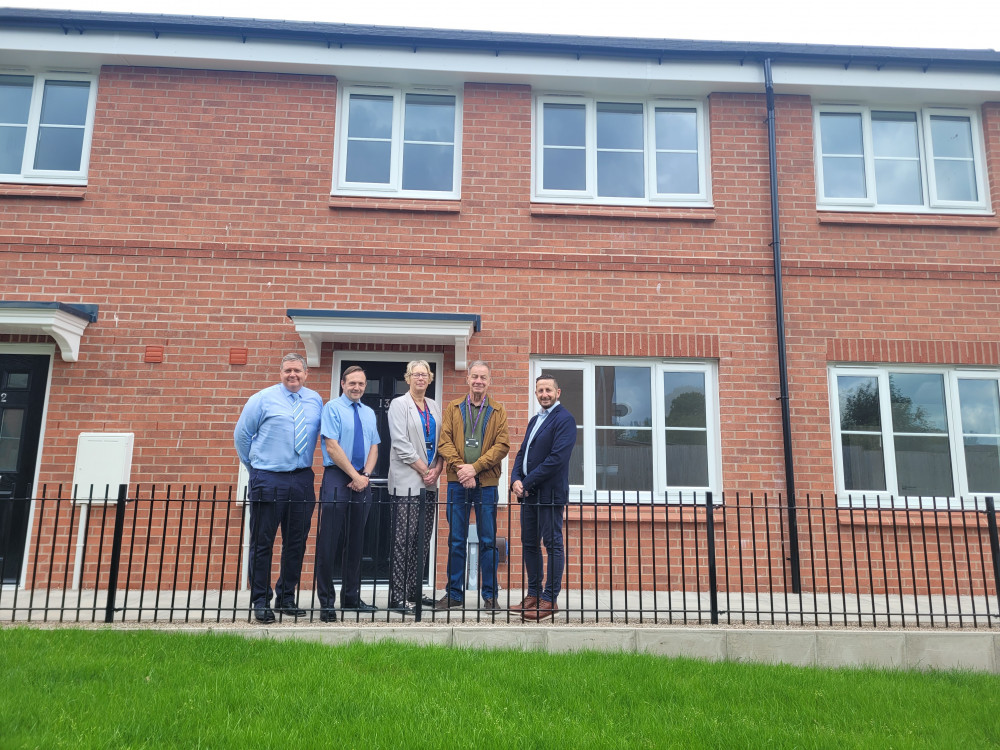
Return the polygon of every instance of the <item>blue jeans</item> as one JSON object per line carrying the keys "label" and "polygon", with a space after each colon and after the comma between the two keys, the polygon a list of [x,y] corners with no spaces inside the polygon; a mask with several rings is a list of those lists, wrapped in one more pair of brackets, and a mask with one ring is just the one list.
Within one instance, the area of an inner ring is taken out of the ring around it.
{"label": "blue jeans", "polygon": [[468,531],[471,509],[475,509],[479,547],[481,594],[484,600],[496,599],[497,593],[496,585],[498,558],[496,547],[496,521],[498,497],[497,487],[479,487],[467,489],[457,482],[449,482],[447,490],[447,517],[449,525],[448,587],[447,592],[449,597],[456,600],[464,600],[464,590]]}

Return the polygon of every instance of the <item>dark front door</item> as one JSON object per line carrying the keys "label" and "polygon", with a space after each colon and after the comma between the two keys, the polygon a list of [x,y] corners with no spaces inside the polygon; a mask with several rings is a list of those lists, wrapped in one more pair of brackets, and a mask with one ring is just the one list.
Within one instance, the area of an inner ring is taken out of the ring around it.
{"label": "dark front door", "polygon": [[50,356],[37,355],[0,354],[0,579],[4,583],[17,583],[24,556],[33,479],[35,471]]}
{"label": "dark front door", "polygon": [[[367,387],[361,402],[375,410],[380,440],[378,463],[372,475],[373,506],[367,523],[363,550],[362,577],[363,581],[388,581],[389,563],[392,542],[390,532],[391,519],[387,483],[391,442],[389,434],[387,412],[392,399],[407,392],[409,387],[404,378],[406,366],[410,358],[395,361],[343,360],[337,377],[339,382],[341,374],[350,366],[359,365],[366,371]],[[436,381],[428,386],[427,396],[434,399]],[[438,374],[434,363],[430,363],[432,373],[436,378]],[[338,577],[340,556],[338,555]]]}

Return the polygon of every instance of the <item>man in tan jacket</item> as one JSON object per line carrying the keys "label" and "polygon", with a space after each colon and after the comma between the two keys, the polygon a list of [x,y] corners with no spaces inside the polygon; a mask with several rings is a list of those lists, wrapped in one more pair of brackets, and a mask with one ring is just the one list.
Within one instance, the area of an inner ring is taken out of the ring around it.
{"label": "man in tan jacket", "polygon": [[443,414],[438,447],[447,469],[447,516],[449,527],[448,585],[445,594],[436,604],[436,609],[463,607],[468,529],[471,509],[475,509],[479,547],[480,579],[484,609],[495,611],[499,609],[497,601],[497,579],[496,520],[501,463],[510,450],[506,411],[503,406],[487,395],[490,382],[490,367],[478,359],[469,366],[467,380],[470,390],[468,394],[449,403]]}

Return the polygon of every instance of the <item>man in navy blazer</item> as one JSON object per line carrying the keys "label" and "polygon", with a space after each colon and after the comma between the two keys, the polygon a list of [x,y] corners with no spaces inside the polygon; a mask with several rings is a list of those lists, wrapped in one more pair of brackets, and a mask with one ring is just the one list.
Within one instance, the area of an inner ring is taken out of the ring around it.
{"label": "man in navy blazer", "polygon": [[[560,591],[565,560],[562,533],[564,510],[569,494],[569,463],[577,437],[577,426],[573,415],[559,403],[560,390],[554,376],[542,374],[535,380],[535,395],[541,409],[529,422],[524,440],[514,462],[511,489],[521,504],[521,528],[522,554],[528,582],[526,596],[522,602],[510,609],[521,613],[523,620],[539,620],[553,616],[558,609],[556,601]],[[548,576],[543,590],[543,564],[540,542],[544,542],[548,558]]]}

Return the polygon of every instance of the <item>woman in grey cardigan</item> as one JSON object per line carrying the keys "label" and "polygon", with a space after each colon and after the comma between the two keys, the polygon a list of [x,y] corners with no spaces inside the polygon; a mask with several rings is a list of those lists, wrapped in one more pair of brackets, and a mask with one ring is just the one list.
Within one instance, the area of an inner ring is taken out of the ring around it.
{"label": "woman in grey cardigan", "polygon": [[[437,483],[443,464],[437,453],[438,434],[441,418],[440,406],[425,395],[433,378],[428,361],[416,360],[408,363],[405,376],[409,391],[393,400],[387,413],[391,441],[388,488],[393,501],[392,531],[393,537],[389,587],[389,609],[413,613],[411,604],[420,601],[426,606],[434,607],[434,599],[422,596],[423,563],[427,560],[437,509]],[[426,490],[426,497],[421,501],[420,490]]]}

